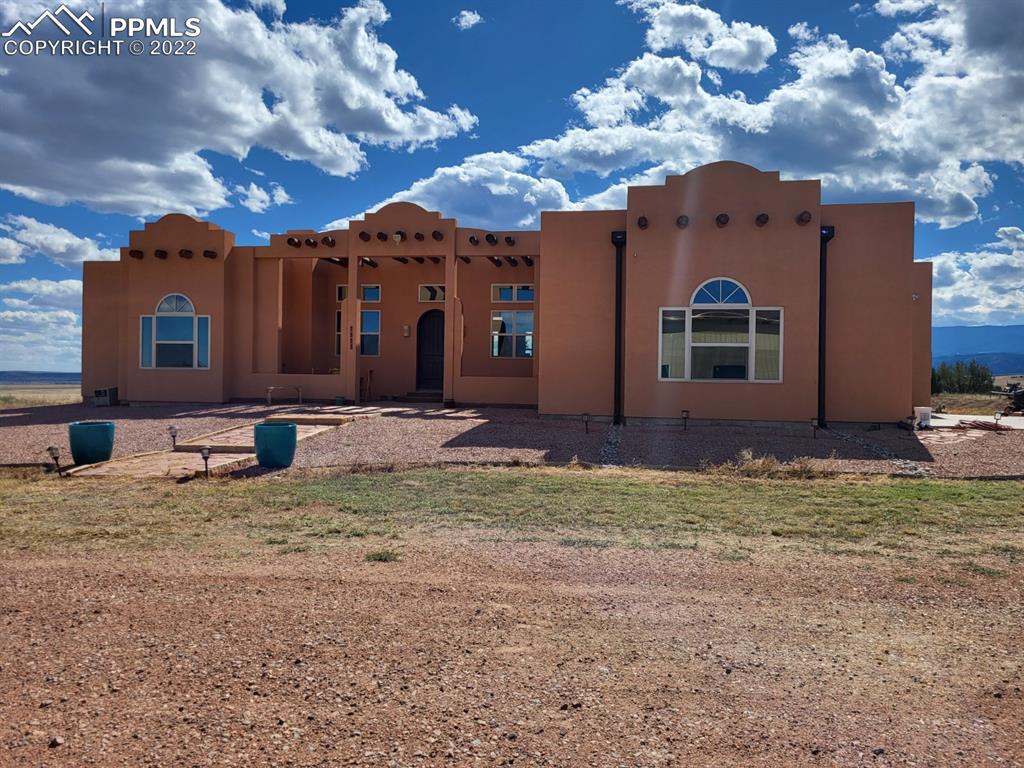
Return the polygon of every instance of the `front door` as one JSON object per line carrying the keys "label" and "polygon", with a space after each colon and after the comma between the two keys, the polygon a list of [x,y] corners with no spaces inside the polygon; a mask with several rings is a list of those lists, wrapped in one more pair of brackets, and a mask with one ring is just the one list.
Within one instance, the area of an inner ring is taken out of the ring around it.
{"label": "front door", "polygon": [[419,320],[417,326],[417,390],[442,390],[444,369],[444,311],[434,308],[424,313]]}

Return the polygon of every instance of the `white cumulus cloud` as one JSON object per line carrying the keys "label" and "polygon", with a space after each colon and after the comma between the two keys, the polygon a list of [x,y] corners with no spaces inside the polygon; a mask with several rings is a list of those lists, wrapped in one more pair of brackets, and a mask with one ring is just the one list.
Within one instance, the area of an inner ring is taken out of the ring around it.
{"label": "white cumulus cloud", "polygon": [[15,241],[22,246],[21,255],[41,255],[56,263],[66,266],[78,264],[87,260],[115,260],[119,258],[119,250],[113,249],[101,248],[93,239],[76,235],[68,230],[49,223],[41,222],[29,216],[10,214],[0,220],[0,231],[6,232],[11,240]]}
{"label": "white cumulus cloud", "polygon": [[462,10],[450,20],[459,29],[463,31],[467,30],[483,22],[482,16],[477,12],[473,10]]}
{"label": "white cumulus cloud", "polygon": [[[65,56],[6,57],[0,85],[0,103],[8,105],[0,129],[0,187],[37,202],[57,204],[79,201],[98,211],[148,216],[176,210],[195,215],[230,205],[232,190],[200,153],[210,152],[244,160],[254,146],[264,148],[290,160],[307,162],[334,176],[349,177],[366,167],[365,145],[413,149],[445,140],[473,128],[477,117],[455,104],[439,110],[429,107],[415,77],[398,65],[398,53],[376,33],[390,16],[381,0],[359,0],[333,18],[296,23],[264,19],[250,7],[232,7],[219,0],[191,0],[188,10],[202,21],[196,57],[80,56],[71,67]],[[0,22],[7,26],[26,14],[38,13],[38,2],[7,0],[0,5]],[[181,16],[178,0],[147,0],[144,11],[147,17]],[[140,5],[134,0],[107,0],[106,14],[137,15]],[[257,3],[276,12],[283,2]]]}

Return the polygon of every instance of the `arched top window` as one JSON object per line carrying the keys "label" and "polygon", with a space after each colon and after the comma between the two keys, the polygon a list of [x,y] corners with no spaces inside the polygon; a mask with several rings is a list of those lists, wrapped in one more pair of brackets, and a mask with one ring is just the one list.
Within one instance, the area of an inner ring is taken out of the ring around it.
{"label": "arched top window", "polygon": [[169,294],[162,299],[157,305],[156,310],[156,314],[195,314],[195,308],[191,300],[181,294]]}
{"label": "arched top window", "polygon": [[154,314],[140,316],[140,368],[208,369],[210,365],[210,316],[197,314],[193,302],[183,294],[173,293],[165,296],[157,304]]}
{"label": "arched top window", "polygon": [[745,288],[736,281],[726,278],[714,278],[700,285],[693,295],[691,305],[713,305],[720,304],[750,306],[751,302],[749,295]]}

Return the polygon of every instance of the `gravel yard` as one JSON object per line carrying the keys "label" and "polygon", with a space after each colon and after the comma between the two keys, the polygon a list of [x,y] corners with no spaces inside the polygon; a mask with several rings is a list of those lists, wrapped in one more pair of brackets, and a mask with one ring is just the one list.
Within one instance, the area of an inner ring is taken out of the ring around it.
{"label": "gravel yard", "polygon": [[583,424],[578,420],[540,419],[532,409],[391,409],[381,417],[357,421],[299,443],[295,466],[306,468],[351,465],[390,465],[399,466],[444,463],[494,463],[519,462],[527,464],[564,463],[575,459],[596,464],[608,429],[608,424],[592,423],[588,434]]}
{"label": "gravel yard", "polygon": [[[1024,475],[1024,430],[997,433],[979,430],[941,430],[913,433],[887,426],[880,429],[843,425],[841,429],[852,441],[822,431],[813,439],[809,425],[750,426],[694,424],[684,431],[681,426],[628,423],[621,431],[617,453],[619,464],[691,469],[734,461],[744,449],[785,462],[810,456],[817,467],[840,472],[886,474],[903,469],[882,456],[886,453],[913,462],[934,477],[1014,477]],[[540,418],[533,409],[481,408],[450,409],[391,405],[349,409],[327,408],[332,413],[357,412],[381,415],[342,426],[298,443],[296,468],[492,463],[557,464],[571,462],[600,463],[610,426],[594,421],[588,433],[579,419]],[[294,406],[241,405],[90,408],[82,405],[39,406],[0,410],[0,464],[43,463],[46,445],[58,445],[66,458],[69,454],[66,423],[81,419],[112,419],[117,425],[115,456],[169,448],[168,425],[177,426],[180,440],[259,420],[268,414],[291,410]]]}
{"label": "gravel yard", "polygon": [[670,766],[1020,766],[1024,749],[1021,568],[1002,578],[964,572],[944,561],[902,562],[770,551],[736,562],[697,552],[605,550],[468,537],[405,541],[399,562],[366,563],[363,543],[326,555],[300,553],[233,561],[188,553],[84,557],[8,557],[0,567],[0,630],[4,638],[0,682],[0,761],[4,766],[488,766],[511,765],[619,768]]}
{"label": "gravel yard", "polygon": [[70,462],[67,423],[78,420],[110,420],[115,422],[116,434],[114,456],[123,456],[141,452],[170,449],[170,439],[167,428],[173,424],[179,430],[178,439],[182,441],[208,433],[255,421],[288,407],[268,407],[260,405],[218,405],[120,406],[99,408],[78,404],[14,408],[0,410],[0,465],[39,464],[50,461],[44,450],[51,445],[58,446],[65,461]]}

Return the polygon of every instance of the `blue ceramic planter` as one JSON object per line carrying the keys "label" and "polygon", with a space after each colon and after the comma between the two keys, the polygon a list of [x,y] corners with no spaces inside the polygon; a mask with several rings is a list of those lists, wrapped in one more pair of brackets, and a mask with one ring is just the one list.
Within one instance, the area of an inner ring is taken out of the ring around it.
{"label": "blue ceramic planter", "polygon": [[276,469],[289,467],[293,463],[297,440],[297,426],[293,423],[261,423],[254,426],[256,455],[259,465],[265,468]]}
{"label": "blue ceramic planter", "polygon": [[69,439],[73,460],[76,465],[91,464],[109,460],[112,454],[115,436],[115,424],[111,421],[81,421],[69,423]]}

